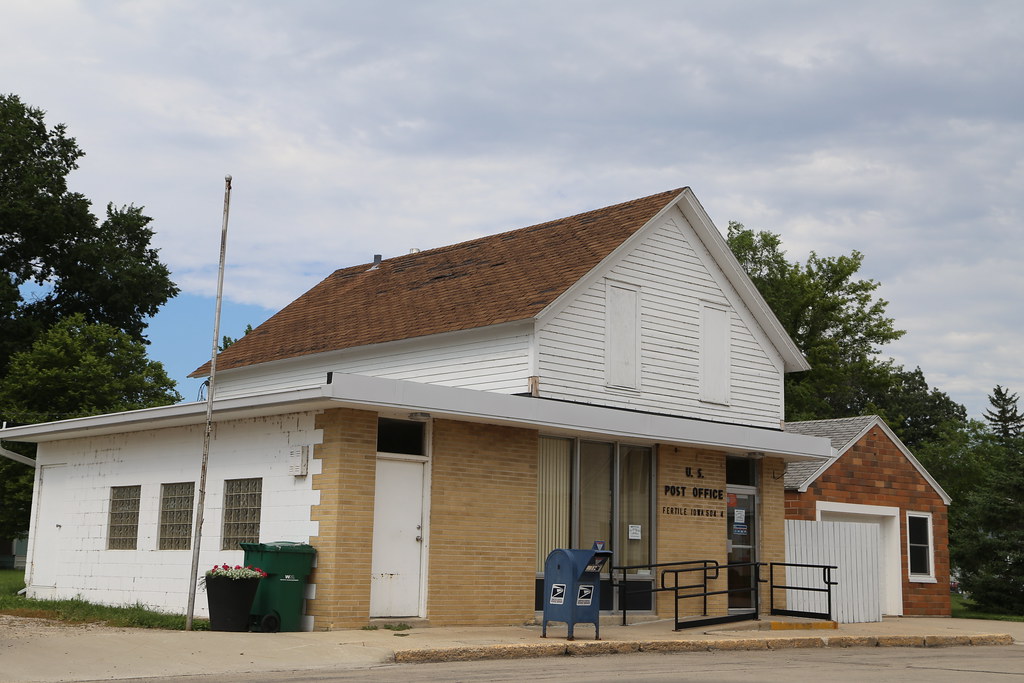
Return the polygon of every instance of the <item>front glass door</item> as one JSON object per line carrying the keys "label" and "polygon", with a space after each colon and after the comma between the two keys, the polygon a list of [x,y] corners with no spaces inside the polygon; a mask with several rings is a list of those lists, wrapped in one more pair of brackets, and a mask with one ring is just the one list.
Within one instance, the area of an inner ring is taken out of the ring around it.
{"label": "front glass door", "polygon": [[[752,493],[745,493],[729,491],[728,496],[727,540],[729,564],[756,562],[756,495]],[[729,568],[728,575],[728,588],[732,591],[738,589],[752,588],[756,590],[756,574],[753,566]],[[751,610],[755,608],[752,591],[729,592],[728,606],[730,610]]]}

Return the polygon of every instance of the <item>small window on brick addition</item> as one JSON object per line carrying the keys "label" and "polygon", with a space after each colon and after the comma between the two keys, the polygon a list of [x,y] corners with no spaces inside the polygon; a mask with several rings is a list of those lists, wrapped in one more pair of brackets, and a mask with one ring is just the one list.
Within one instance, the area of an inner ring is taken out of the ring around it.
{"label": "small window on brick addition", "polygon": [[111,487],[108,534],[108,549],[115,550],[133,550],[137,548],[138,527],[141,490],[141,485]]}
{"label": "small window on brick addition", "polygon": [[192,521],[194,493],[194,482],[184,482],[182,483],[163,484],[161,488],[161,503],[158,547],[162,550],[188,550],[191,546]]}
{"label": "small window on brick addition", "polygon": [[257,478],[226,480],[224,487],[224,498],[222,544],[222,550],[239,550],[239,543],[259,543],[259,538],[262,496],[262,478]]}
{"label": "small window on brick addition", "polygon": [[907,531],[909,576],[911,581],[934,581],[932,518],[930,513],[907,512]]}
{"label": "small window on brick addition", "polygon": [[411,455],[425,455],[425,424],[421,422],[388,418],[378,418],[377,452]]}

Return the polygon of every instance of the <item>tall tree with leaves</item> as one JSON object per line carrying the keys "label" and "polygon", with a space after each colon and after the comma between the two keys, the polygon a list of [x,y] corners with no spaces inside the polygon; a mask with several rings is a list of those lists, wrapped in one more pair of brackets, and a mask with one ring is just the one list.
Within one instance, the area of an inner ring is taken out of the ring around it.
{"label": "tall tree with leaves", "polygon": [[[81,194],[69,191],[67,179],[84,153],[62,123],[48,128],[42,110],[26,105],[15,95],[0,95],[0,330],[0,420],[17,424],[170,403],[180,399],[161,366],[145,360],[145,321],[178,292],[156,250],[149,245],[154,234],[141,208],[108,204],[102,222],[92,212],[91,202]],[[31,484],[31,468],[0,456],[0,537],[9,537],[27,529]],[[1,444],[11,450],[21,449],[19,445]]]}
{"label": "tall tree with leaves", "polygon": [[787,419],[815,419],[849,416],[865,403],[865,393],[871,385],[887,381],[874,358],[884,344],[900,338],[905,332],[896,328],[893,319],[886,315],[887,302],[873,296],[880,283],[856,278],[864,257],[856,250],[850,256],[822,257],[812,252],[805,264],[788,261],[778,235],[766,231],[754,232],[735,222],[729,222],[727,240],[732,251],[812,367],[812,371],[788,375],[786,388]]}
{"label": "tall tree with leaves", "polygon": [[1024,435],[1024,415],[1020,411],[1018,405],[1018,394],[1009,392],[1008,390],[997,384],[992,394],[988,396],[991,408],[984,412],[983,416],[997,435],[1004,439],[1016,438]]}
{"label": "tall tree with leaves", "polygon": [[939,428],[945,421],[963,422],[967,411],[941,391],[929,388],[920,369],[909,371],[877,356],[884,345],[900,338],[904,333],[886,313],[887,302],[875,296],[879,282],[857,277],[864,258],[860,251],[837,257],[823,257],[812,252],[805,264],[788,261],[778,234],[752,231],[735,222],[729,222],[727,241],[735,256],[813,368],[809,371],[786,375],[786,420],[825,419],[873,413],[883,416],[909,447],[937,437]]}
{"label": "tall tree with leaves", "polygon": [[961,512],[957,513],[958,527],[952,537],[951,560],[961,571],[961,585],[975,604],[986,611],[1024,615],[1024,437],[1006,438],[990,433],[990,448],[993,453],[980,486],[966,493]]}
{"label": "tall tree with leaves", "polygon": [[[14,95],[0,95],[0,323],[5,331],[0,341],[0,374],[13,353],[28,348],[36,337],[56,322],[79,312],[90,322],[106,323],[142,342],[147,319],[178,292],[167,267],[159,261],[157,250],[149,246],[154,233],[140,207],[108,205],[102,223],[92,214],[90,200],[68,189],[67,177],[84,154],[62,124],[47,128],[42,110],[27,105]],[[26,299],[26,285],[34,286]]]}

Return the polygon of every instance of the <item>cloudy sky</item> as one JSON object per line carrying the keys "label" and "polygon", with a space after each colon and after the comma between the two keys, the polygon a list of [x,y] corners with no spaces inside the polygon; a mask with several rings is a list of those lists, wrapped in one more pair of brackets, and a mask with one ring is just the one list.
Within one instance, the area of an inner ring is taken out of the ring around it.
{"label": "cloudy sky", "polygon": [[238,337],[247,323],[257,324],[338,267],[461,241],[686,185],[691,186],[722,231],[730,220],[779,233],[791,260],[862,251],[864,276],[875,280],[905,338],[883,350],[979,415],[997,382],[1024,395],[1024,239],[1024,3],[1014,0],[696,2],[657,0],[374,1],[6,0],[0,6],[0,89],[47,111],[48,123],[65,122],[87,155],[69,182],[101,211],[107,202],[142,205],[154,219],[155,241],[183,292],[152,322],[151,356],[165,363],[185,397],[194,400],[199,383],[184,377],[209,356],[225,173],[234,176],[222,333]]}

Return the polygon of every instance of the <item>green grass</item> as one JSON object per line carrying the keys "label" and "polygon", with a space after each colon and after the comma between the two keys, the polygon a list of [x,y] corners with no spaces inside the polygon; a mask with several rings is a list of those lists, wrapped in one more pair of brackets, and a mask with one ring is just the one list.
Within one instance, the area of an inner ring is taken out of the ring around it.
{"label": "green grass", "polygon": [[1024,615],[1017,615],[990,613],[979,610],[970,600],[961,594],[951,593],[952,617],[957,618],[966,618],[1020,622],[1024,622]]}
{"label": "green grass", "polygon": [[[184,630],[185,616],[181,614],[170,614],[153,611],[140,605],[115,607],[93,604],[80,599],[50,600],[30,599],[16,594],[24,585],[24,573],[19,570],[0,570],[0,614],[47,619],[70,623],[99,623],[116,627],[129,627],[174,630]],[[193,623],[193,630],[208,630],[208,620],[195,619]]]}

